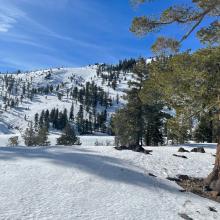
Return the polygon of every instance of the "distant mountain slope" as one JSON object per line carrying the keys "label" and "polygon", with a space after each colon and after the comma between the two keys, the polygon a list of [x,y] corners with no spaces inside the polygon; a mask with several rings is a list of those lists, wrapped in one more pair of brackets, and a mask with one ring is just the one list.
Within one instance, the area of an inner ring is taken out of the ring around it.
{"label": "distant mountain slope", "polygon": [[[42,110],[50,110],[57,108],[61,111],[66,108],[69,114],[70,109],[73,103],[74,105],[74,117],[76,117],[82,104],[83,109],[83,114],[84,120],[89,120],[93,121],[100,116],[99,115],[95,116],[92,120],[90,115],[100,113],[106,110],[107,118],[105,122],[106,126],[108,124],[112,114],[119,108],[123,106],[124,100],[123,101],[124,90],[127,89],[127,83],[131,78],[132,73],[121,70],[111,70],[112,66],[100,65],[95,65],[79,68],[56,68],[10,75],[0,75],[0,106],[1,110],[0,117],[0,133],[17,133],[18,131],[22,132],[27,126],[29,122],[34,120],[36,113],[40,114]],[[89,97],[88,99],[89,93],[85,90],[89,88],[95,90],[94,94],[98,97]],[[97,99],[93,105],[91,105],[92,99]],[[113,89],[113,79],[115,83],[115,85]],[[102,104],[107,100],[107,104]],[[112,79],[108,78],[113,75]],[[77,95],[73,94],[77,91]],[[88,105],[88,100],[90,100]]]}

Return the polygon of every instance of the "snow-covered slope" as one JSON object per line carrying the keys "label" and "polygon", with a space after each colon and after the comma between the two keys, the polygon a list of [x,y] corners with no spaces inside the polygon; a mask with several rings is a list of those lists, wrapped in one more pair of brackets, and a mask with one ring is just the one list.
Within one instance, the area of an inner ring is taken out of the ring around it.
{"label": "snow-covered slope", "polygon": [[[96,85],[102,88],[108,95],[113,101],[113,105],[107,110],[108,114],[108,118],[119,108],[123,105],[124,101],[122,97],[124,95],[124,91],[127,87],[127,81],[131,78],[131,74],[127,74],[125,79],[122,73],[120,77],[120,83],[117,84],[117,88],[115,90],[106,83],[108,82],[103,82],[102,78],[97,76],[97,65],[92,65],[94,66],[90,66],[79,68],[58,68],[35,71],[26,73],[14,74],[13,77],[15,77],[17,86],[20,90],[21,94],[23,83],[31,83],[31,87],[34,88],[46,87],[48,85],[53,85],[54,91],[57,85],[64,84],[60,91],[65,93],[67,90],[72,88],[76,86],[80,88],[88,82],[94,81]],[[0,105],[2,109],[0,115],[0,134],[17,133],[23,131],[27,127],[28,121],[34,120],[34,116],[37,112],[40,114],[42,110],[57,108],[61,110],[65,108],[68,110],[70,109],[72,103],[71,99],[64,96],[61,101],[57,98],[56,91],[48,95],[43,95],[39,94],[35,95],[32,101],[29,99],[25,98],[22,103],[20,103],[18,107],[12,108],[5,111],[4,110],[3,98],[0,98]],[[4,84],[2,80],[0,80],[0,92],[3,96],[6,91]],[[76,115],[79,109],[80,103],[75,103],[74,114]],[[119,98],[119,103],[116,103],[116,99],[117,95]],[[49,73],[51,76],[46,79]],[[85,115],[87,114],[85,111]]]}
{"label": "snow-covered slope", "polygon": [[[211,171],[214,160],[213,155],[215,149],[206,149],[207,153],[204,154],[194,153],[187,154],[188,159],[176,158],[171,155],[177,152],[177,147],[163,147],[153,148],[153,155],[146,155],[129,151],[116,151],[110,146],[102,146],[96,147],[90,146],[74,146],[72,147],[30,148],[20,147],[12,148],[4,147],[0,147],[0,177],[1,181],[0,188],[0,219],[20,219],[24,220],[29,219],[64,219],[101,220],[105,219],[112,220],[138,220],[142,219],[159,220],[175,220],[182,219],[179,214],[185,214],[194,219],[199,220],[220,219],[219,212],[220,208],[219,204],[201,197],[185,192],[185,193],[178,191],[181,189],[175,182],[171,182],[166,179],[167,176],[175,177],[178,174],[185,174],[196,176],[206,175]],[[209,207],[214,207],[218,212],[213,212],[209,211]],[[157,176],[157,177],[149,176],[149,172]]]}

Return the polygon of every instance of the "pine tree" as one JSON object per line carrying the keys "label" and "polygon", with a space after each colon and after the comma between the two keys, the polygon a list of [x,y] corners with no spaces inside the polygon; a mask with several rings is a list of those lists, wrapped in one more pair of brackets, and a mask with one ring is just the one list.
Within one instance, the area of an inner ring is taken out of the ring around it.
{"label": "pine tree", "polygon": [[78,131],[81,135],[83,132],[83,125],[82,127],[83,123],[83,119],[84,121],[83,117],[84,113],[83,115],[83,107],[84,106],[80,105],[80,108],[77,114],[76,121],[77,126],[78,130]]}
{"label": "pine tree", "polygon": [[40,115],[39,122],[39,126],[41,129],[44,125],[44,123],[45,119],[44,121],[45,117],[45,112],[43,109]]}
{"label": "pine tree", "polygon": [[50,126],[50,124],[49,121],[50,123],[49,119],[50,113],[48,109],[45,111],[44,118],[44,127],[48,130]]}
{"label": "pine tree", "polygon": [[36,146],[37,144],[37,135],[35,131],[34,130],[33,124],[31,121],[28,126],[28,128],[26,128],[25,133],[23,135],[24,142],[26,146]]}
{"label": "pine tree", "polygon": [[75,145],[79,145],[80,143],[80,141],[78,137],[76,137],[75,131],[73,127],[68,123],[64,129],[62,134],[57,140],[57,144],[60,145],[69,145],[67,146]]}
{"label": "pine tree", "polygon": [[34,119],[35,123],[34,124],[35,130],[37,130],[39,123],[39,115],[40,114],[36,113]]}
{"label": "pine tree", "polygon": [[50,142],[48,140],[48,128],[44,126],[44,127],[39,128],[36,138],[37,139],[36,141],[39,146],[46,146],[50,145]]}
{"label": "pine tree", "polygon": [[70,110],[69,116],[69,120],[72,120],[73,122],[74,118],[74,104],[72,103]]}

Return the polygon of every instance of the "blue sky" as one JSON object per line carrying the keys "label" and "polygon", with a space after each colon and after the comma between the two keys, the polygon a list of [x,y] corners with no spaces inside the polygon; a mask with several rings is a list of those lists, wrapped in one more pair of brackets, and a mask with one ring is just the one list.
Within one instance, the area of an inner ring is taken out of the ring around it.
{"label": "blue sky", "polygon": [[[133,17],[135,16],[147,14],[155,15],[175,2],[174,0],[160,0],[135,9],[131,7],[128,0],[27,0],[0,0],[0,71],[12,71],[17,69],[26,70],[50,67],[63,66],[82,66],[99,62],[116,63],[119,59],[143,56],[152,56],[150,49],[151,45],[159,35],[165,34],[171,37],[179,37],[186,27],[180,29],[174,26],[167,28],[161,33],[152,34],[146,38],[138,38],[128,31]],[[201,46],[193,34],[183,45],[183,49],[191,48],[194,50]],[[186,3],[190,2],[190,0],[179,0],[178,2]]]}

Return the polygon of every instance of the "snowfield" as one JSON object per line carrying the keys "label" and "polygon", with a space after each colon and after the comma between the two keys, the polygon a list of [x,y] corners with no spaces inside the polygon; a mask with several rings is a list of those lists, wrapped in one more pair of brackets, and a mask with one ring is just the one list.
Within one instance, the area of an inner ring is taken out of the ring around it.
{"label": "snowfield", "polygon": [[[182,219],[178,213],[184,213],[193,219],[220,219],[220,204],[206,199],[190,193],[185,193],[178,191],[181,189],[175,182],[167,181],[166,176],[174,177],[178,174],[185,174],[200,177],[206,176],[211,170],[213,166],[215,149],[210,144],[206,149],[206,154],[194,153],[184,153],[189,159],[178,158],[171,155],[177,153],[178,147],[152,147],[153,151],[152,155],[146,155],[130,151],[117,151],[111,146],[91,146],[95,139],[105,141],[105,137],[84,137],[84,144],[80,146],[64,147],[63,146],[30,148],[24,147],[5,147],[6,141],[1,142],[0,153],[0,219],[70,219],[101,220],[105,219],[114,220],[139,220],[143,219],[156,220],[161,220]],[[213,212],[209,211],[209,207],[214,207],[218,212]],[[157,177],[149,176],[149,172],[157,176]],[[109,140],[113,137],[106,137]]]}

